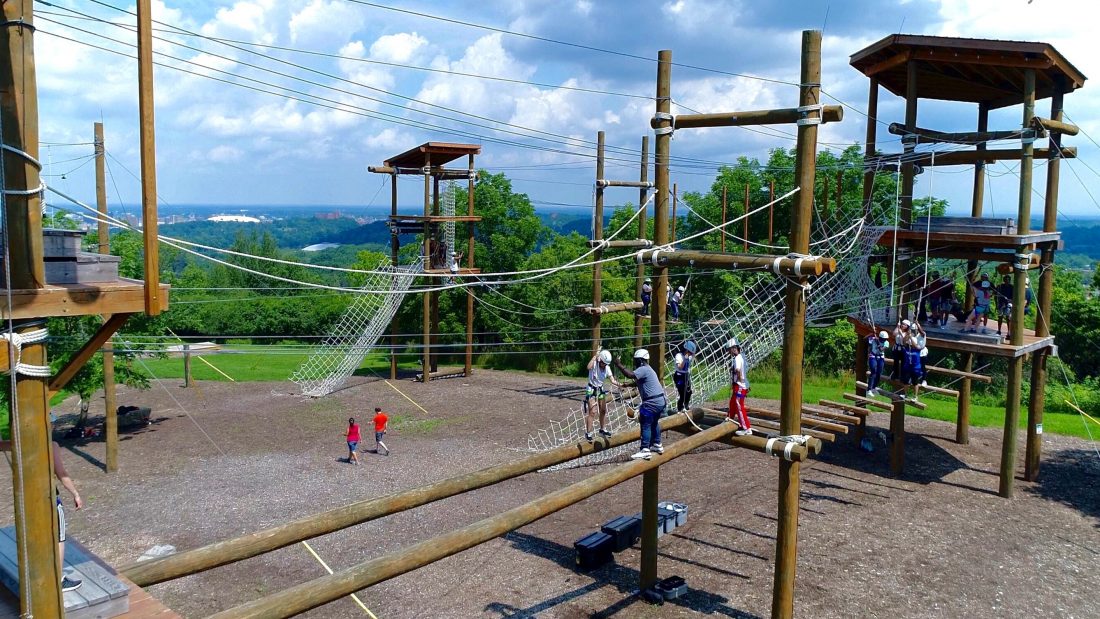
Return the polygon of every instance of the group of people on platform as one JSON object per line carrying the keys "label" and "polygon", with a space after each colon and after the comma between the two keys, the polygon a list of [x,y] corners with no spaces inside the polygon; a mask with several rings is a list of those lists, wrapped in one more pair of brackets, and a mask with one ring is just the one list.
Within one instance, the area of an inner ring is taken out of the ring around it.
{"label": "group of people on platform", "polygon": [[[615,366],[621,375],[631,379],[630,387],[636,387],[641,401],[637,414],[640,425],[640,449],[630,457],[637,459],[650,459],[652,455],[664,453],[659,422],[669,408],[664,384],[650,365],[650,355],[648,349],[640,348],[633,353],[633,369],[627,368],[607,350],[600,349],[587,363],[588,377],[583,404],[585,439],[591,442],[595,440],[594,418],[598,417],[599,423],[598,433],[605,438],[611,436],[607,410],[608,384],[620,389],[625,385],[616,379],[611,367]],[[751,425],[748,418],[745,398],[750,390],[746,362],[737,339],[732,339],[727,344],[731,391],[727,421],[739,424],[735,434],[739,436],[751,434]],[[677,392],[676,413],[689,409],[692,394],[691,371],[699,347],[694,341],[688,340],[680,344],[674,359],[673,379]]]}
{"label": "group of people on platform", "polygon": [[897,323],[893,333],[893,341],[891,345],[891,335],[884,329],[875,334],[872,324],[872,333],[867,336],[868,364],[867,397],[879,395],[879,387],[886,363],[887,353],[891,357],[893,364],[890,378],[904,385],[906,389],[912,386],[915,391],[921,386],[927,386],[926,378],[927,372],[924,361],[928,353],[927,344],[927,335],[919,321],[914,322],[906,319]]}
{"label": "group of people on platform", "polygon": [[[666,285],[667,312],[671,320],[675,321],[679,321],[680,317],[680,312],[687,289],[686,285],[677,287],[673,292],[671,285]],[[644,316],[649,315],[650,306],[652,302],[653,287],[651,278],[647,277],[643,283],[641,291],[641,301],[643,305],[640,314]]]}
{"label": "group of people on platform", "polygon": [[[914,280],[915,288],[907,295],[916,299],[915,311],[917,322],[945,328],[952,316],[963,323],[962,333],[978,333],[979,327],[983,334],[988,333],[989,318],[995,311],[997,319],[997,334],[1001,335],[1003,326],[1007,326],[1006,337],[1010,336],[1011,323],[1010,319],[1013,305],[1014,285],[1010,275],[1003,276],[1001,284],[995,286],[988,275],[984,273],[968,284],[973,294],[973,306],[967,309],[958,301],[954,280],[948,275],[934,270],[923,283],[921,279]],[[1025,314],[1029,314],[1033,299],[1029,278],[1025,278]]]}

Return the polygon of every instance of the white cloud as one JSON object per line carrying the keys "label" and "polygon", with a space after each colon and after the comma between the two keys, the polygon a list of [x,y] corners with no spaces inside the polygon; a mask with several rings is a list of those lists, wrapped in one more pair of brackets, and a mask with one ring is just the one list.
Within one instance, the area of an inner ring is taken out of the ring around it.
{"label": "white cloud", "polygon": [[277,33],[270,19],[277,13],[274,9],[274,0],[243,0],[235,3],[232,7],[218,9],[213,20],[203,24],[201,31],[203,35],[225,38],[242,39],[265,44],[272,44],[276,39]]}
{"label": "white cloud", "polygon": [[334,2],[323,0],[311,0],[308,4],[291,17],[288,25],[291,42],[295,45],[311,49],[323,49],[331,46],[334,41],[338,43],[346,40],[362,27],[364,20],[362,8],[345,2]]}
{"label": "white cloud", "polygon": [[226,145],[219,145],[209,150],[207,154],[207,158],[214,163],[234,163],[240,161],[244,154],[242,150],[232,146]]}
{"label": "white cloud", "polygon": [[414,32],[410,33],[399,33],[380,37],[370,46],[370,58],[395,63],[408,63],[420,54],[428,46],[428,40]]}

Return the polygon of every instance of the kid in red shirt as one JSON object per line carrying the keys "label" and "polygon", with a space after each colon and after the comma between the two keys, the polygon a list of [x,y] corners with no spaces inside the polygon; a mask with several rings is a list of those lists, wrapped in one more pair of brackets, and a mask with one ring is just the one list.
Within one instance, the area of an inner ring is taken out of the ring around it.
{"label": "kid in red shirt", "polygon": [[352,464],[359,465],[359,461],[356,453],[358,444],[360,440],[360,428],[353,417],[348,419],[348,427],[346,433],[347,446],[349,450],[348,462]]}
{"label": "kid in red shirt", "polygon": [[378,449],[384,449],[387,456],[390,454],[390,449],[381,441],[385,434],[388,421],[388,416],[384,413],[380,407],[376,407],[375,412],[376,413],[373,419],[375,430],[375,436],[376,444],[375,453],[380,453]]}

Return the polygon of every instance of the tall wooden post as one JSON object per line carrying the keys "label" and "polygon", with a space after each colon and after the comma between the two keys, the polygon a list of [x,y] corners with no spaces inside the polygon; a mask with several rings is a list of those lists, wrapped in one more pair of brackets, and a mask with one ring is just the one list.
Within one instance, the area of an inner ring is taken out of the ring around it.
{"label": "tall wooden post", "polygon": [[[640,174],[639,179],[642,183],[648,183],[649,159],[649,135],[642,137]],[[643,344],[643,327],[644,317],[640,314],[635,314],[634,322],[635,348],[641,348]],[[636,282],[635,299],[640,300],[646,271],[645,265],[638,264],[636,270]],[[638,218],[639,224],[638,239],[645,239],[647,235],[647,207],[641,209]],[[643,185],[639,190],[639,208],[646,204],[648,188]]]}
{"label": "tall wooden post", "polygon": [[678,201],[677,184],[673,182],[672,189],[672,204],[671,227],[671,241],[675,242],[677,238],[677,218],[678,220],[677,211]]}
{"label": "tall wooden post", "polygon": [[137,23],[138,43],[140,139],[141,144],[140,159],[142,191],[143,234],[144,244],[144,279],[145,313],[151,317],[160,314],[159,283],[159,251],[157,209],[155,143],[152,30],[151,17],[151,0],[137,0]]}
{"label": "tall wooden post", "polygon": [[[423,231],[424,236],[423,245],[425,269],[432,269],[432,253],[431,224],[429,218],[432,206],[431,183],[432,177],[430,172],[431,166],[431,158],[429,153],[425,156],[424,181],[424,196],[423,208],[425,220]],[[422,336],[422,381],[427,384],[430,380],[431,364],[431,321],[432,301],[430,292],[425,292],[422,304],[423,317],[422,322],[423,331]],[[435,284],[432,278],[427,278],[429,287]]]}
{"label": "tall wooden post", "polygon": [[[785,619],[793,616],[793,602],[797,556],[797,538],[800,484],[800,463],[780,460],[778,487],[778,521],[776,537],[776,555],[771,616],[775,619]],[[785,435],[801,434],[802,372],[804,345],[806,302],[804,291],[805,276],[793,281],[788,277],[785,295],[784,342],[782,358],[780,434]],[[808,254],[814,193],[817,137],[817,124],[813,124],[821,115],[819,110],[809,112],[804,122],[800,122],[797,129],[795,176],[800,191],[795,198],[791,216],[790,250],[795,253]],[[805,109],[820,104],[821,32],[814,30],[803,31],[799,106]]]}
{"label": "tall wooden post", "polygon": [[[1043,418],[1049,349],[1044,348],[1035,352],[1032,360],[1025,460],[1025,480],[1037,481],[1040,465]],[[1050,324],[1052,308],[1054,249],[1048,245],[1041,250],[1035,329],[1036,338],[1050,336]],[[1053,157],[1048,161],[1044,209],[1043,232],[1055,232],[1058,228],[1056,223],[1059,188],[1061,157]],[[1063,114],[1063,84],[1059,83],[1060,88],[1053,93],[1050,119],[1061,122]],[[1053,153],[1061,151],[1061,132],[1051,132],[1049,136],[1050,149]]]}
{"label": "tall wooden post", "polygon": [[[10,424],[13,438],[12,471],[17,556],[20,582],[20,611],[22,616],[60,617],[64,611],[61,599],[57,536],[57,518],[54,500],[51,437],[47,400],[47,379],[17,373]],[[3,53],[0,57],[0,127],[4,144],[37,160],[39,152],[37,91],[34,56],[32,0],[2,2],[4,20],[0,28]],[[45,285],[40,193],[13,193],[2,197],[5,203],[3,228],[6,234],[6,260],[12,289],[37,289]],[[3,189],[16,192],[33,190],[41,186],[38,162],[12,152],[3,152]],[[21,362],[34,365],[46,365],[46,342],[23,345]],[[44,321],[28,321],[15,325],[16,333],[25,333],[44,327]]]}
{"label": "tall wooden post", "polygon": [[769,183],[769,203],[768,232],[769,244],[774,243],[774,235],[773,231],[774,225],[774,213],[775,191],[775,181],[771,180]]}
{"label": "tall wooden post", "polygon": [[750,210],[750,188],[749,183],[746,182],[744,189],[743,231],[743,250],[746,254],[749,250],[748,242],[749,232],[749,219],[748,214]]}
{"label": "tall wooden post", "polygon": [[[107,472],[116,472],[118,467],[118,432],[114,358],[112,344],[108,341],[103,347],[103,373],[105,416],[105,442],[106,446],[105,463]],[[110,254],[108,213],[105,180],[105,148],[103,123],[95,122],[94,129],[95,165],[97,209],[99,216],[97,224],[98,252],[103,255]],[[103,315],[105,321],[110,315]]]}
{"label": "tall wooden post", "polygon": [[[969,444],[969,426],[972,382],[970,378],[963,378],[960,384],[957,406],[956,443]],[[977,161],[974,168],[971,217],[982,217],[984,202],[985,170],[985,161]],[[973,306],[974,292],[970,283],[977,278],[978,262],[973,260],[968,262],[966,277],[964,308],[968,310]],[[983,132],[988,130],[989,104],[979,103],[977,130]],[[975,356],[973,352],[964,352],[962,356],[962,370],[968,372],[973,372]],[[981,152],[987,149],[986,142],[979,142],[975,148]]]}
{"label": "tall wooden post", "polygon": [[190,346],[189,344],[183,344],[182,348],[184,381],[184,387],[187,388],[191,387],[192,379],[192,375],[191,371],[192,367],[192,362]]}
{"label": "tall wooden post", "polygon": [[[657,247],[669,243],[669,178],[670,144],[672,135],[671,118],[671,78],[672,50],[660,50],[658,58],[656,101],[655,158],[654,242]],[[659,485],[658,469],[654,468],[643,475],[643,514],[641,544],[640,588],[644,590],[652,586],[657,581],[657,497]],[[663,380],[665,355],[667,290],[668,280],[667,267],[653,266],[655,276],[652,297],[649,351],[652,366],[658,377]]]}
{"label": "tall wooden post", "polygon": [[[1017,449],[1017,430],[1022,389],[1021,384],[1022,380],[1024,357],[1018,356],[1010,359],[1007,380],[1006,410],[1000,469],[999,495],[1010,499],[1014,494],[1015,464]],[[1021,149],[1019,203],[1017,223],[1018,234],[1025,235],[1030,232],[1030,215],[1033,169],[1033,139],[1023,139]],[[1011,344],[1020,347],[1023,343],[1026,266],[1018,257],[1014,277],[1013,307],[1011,317]],[[1022,129],[1027,130],[1034,115],[1035,101],[1035,73],[1033,69],[1024,69],[1024,100]],[[1025,245],[1016,248],[1017,254],[1027,254],[1028,250]]]}
{"label": "tall wooden post", "polygon": [[[432,372],[438,371],[439,352],[437,347],[440,321],[439,314],[440,291],[434,291],[427,293],[431,301],[430,345],[431,349],[430,362]],[[439,235],[433,243],[433,252],[441,259],[438,268],[446,268],[446,253],[454,250],[443,242],[442,224],[438,222],[432,229]],[[440,177],[433,174],[432,191],[432,215],[437,217],[441,214],[440,203],[441,196],[440,189]],[[434,279],[431,283],[433,287],[442,280]]]}
{"label": "tall wooden post", "polygon": [[[913,192],[915,176],[915,166],[908,157],[901,167],[901,186],[899,225],[907,230],[910,226],[912,219]],[[914,135],[916,131],[918,95],[917,82],[917,62],[911,59],[907,64],[907,82],[905,120],[907,137]],[[896,279],[901,273],[897,288],[900,292],[898,300],[898,319],[908,318],[908,307],[903,301],[909,286],[909,259],[898,261],[894,271]],[[915,139],[905,139],[903,151],[910,158],[915,150],[916,143]]]}
{"label": "tall wooden post", "polygon": [[[592,235],[593,240],[598,242],[603,240],[604,187],[599,181],[604,180],[605,164],[605,131],[597,131],[596,188]],[[602,303],[602,265],[600,261],[603,255],[602,248],[596,247],[593,252],[592,308],[599,308]],[[601,316],[598,312],[592,314],[592,348],[594,353],[601,348]]]}
{"label": "tall wooden post", "polygon": [[720,251],[724,253],[726,252],[726,229],[725,225],[728,219],[727,211],[728,207],[727,192],[727,187],[723,185],[722,192],[722,206],[721,223],[722,225],[719,236],[720,240]]}
{"label": "tall wooden post", "polygon": [[[391,220],[393,224],[391,228],[391,264],[395,269],[398,265],[400,244],[396,220],[398,213],[398,176],[396,169],[390,174],[391,190]],[[392,320],[390,326],[390,380],[397,380],[398,328],[398,321]]]}
{"label": "tall wooden post", "polygon": [[[877,116],[879,84],[877,78],[871,77],[869,81],[869,87],[867,109],[867,123],[864,156],[865,161],[875,156],[876,150],[878,120]],[[863,187],[863,215],[866,219],[871,213],[871,209],[876,168],[867,167],[864,172]]]}
{"label": "tall wooden post", "polygon": [[[465,376],[469,377],[472,373],[474,317],[474,298],[472,288],[466,287],[467,312],[466,329]],[[472,217],[475,215],[475,165],[474,156],[471,152],[468,156],[468,168],[469,172],[467,194],[468,202],[467,214]],[[468,221],[467,226],[468,239],[466,256],[468,268],[472,270],[475,266],[474,258],[475,240],[475,225],[473,221]]]}

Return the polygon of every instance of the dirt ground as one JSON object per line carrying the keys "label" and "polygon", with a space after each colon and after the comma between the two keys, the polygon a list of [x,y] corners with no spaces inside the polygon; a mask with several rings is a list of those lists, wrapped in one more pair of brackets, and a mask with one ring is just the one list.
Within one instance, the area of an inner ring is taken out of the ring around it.
{"label": "dirt ground", "polygon": [[[66,444],[65,458],[88,504],[83,512],[69,512],[70,533],[114,565],[129,562],[158,543],[188,549],[361,499],[383,495],[524,456],[527,435],[564,414],[580,395],[580,382],[481,370],[472,377],[440,380],[424,385],[403,379],[395,384],[429,412],[423,412],[381,380],[356,377],[349,388],[321,400],[306,400],[291,394],[291,383],[201,383],[189,390],[169,379],[147,391],[120,390],[119,403],[153,407],[153,425],[122,437],[118,474],[103,473],[104,443]],[[996,497],[1001,430],[972,428],[970,446],[954,445],[952,424],[910,417],[906,476],[892,479],[881,440],[873,454],[861,453],[843,436],[803,469],[795,614],[804,617],[1096,617],[1100,593],[1100,451],[1083,439],[1046,435],[1039,483],[1017,482],[1014,500]],[[765,617],[770,614],[776,514],[777,462],[760,454],[719,447],[688,455],[661,467],[661,498],[689,505],[688,525],[659,540],[659,575],[685,577],[691,592],[677,602],[654,608],[636,599],[638,546],[617,555],[615,563],[588,573],[574,570],[572,543],[611,518],[640,511],[640,477],[486,544],[359,593],[377,617]],[[320,538],[310,543],[335,570],[345,568],[505,510],[606,469],[611,464],[527,476]],[[155,596],[186,617],[201,617],[325,574],[300,544],[260,557],[149,588]],[[375,404],[392,413],[391,456],[364,454],[364,466],[344,464],[343,432],[348,416],[369,417]],[[366,617],[350,599],[342,599],[307,614],[311,617]],[[0,496],[6,525],[13,519],[10,493]],[[874,416],[872,437],[888,424],[887,414]]]}

